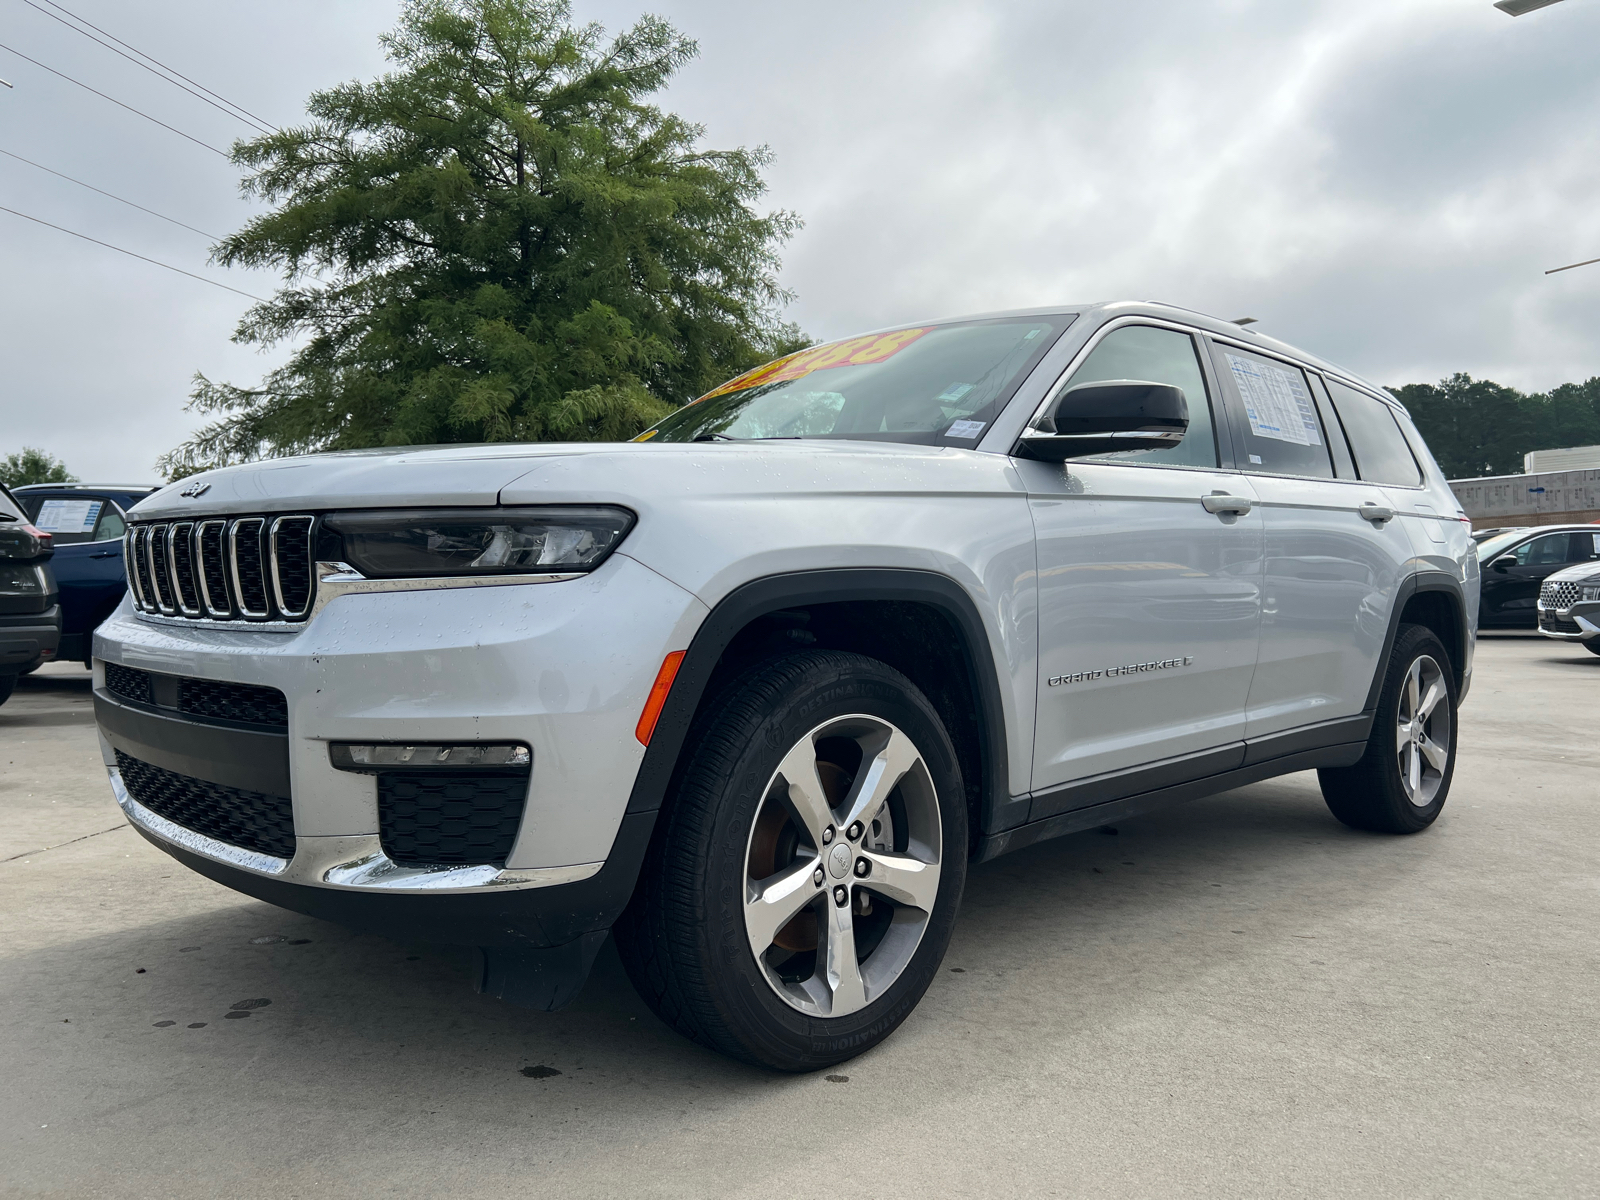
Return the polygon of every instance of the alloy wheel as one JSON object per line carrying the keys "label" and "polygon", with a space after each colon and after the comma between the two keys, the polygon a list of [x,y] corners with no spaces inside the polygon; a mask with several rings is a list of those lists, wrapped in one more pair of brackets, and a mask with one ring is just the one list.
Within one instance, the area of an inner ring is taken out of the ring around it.
{"label": "alloy wheel", "polygon": [[812,729],[789,750],[768,783],[753,821],[746,852],[744,919],[750,948],[768,984],[791,1007],[813,1016],[837,1017],[858,1011],[884,994],[910,963],[932,916],[940,880],[941,832],[939,797],[920,752],[908,736],[881,717],[849,714]]}
{"label": "alloy wheel", "polygon": [[1448,688],[1440,663],[1425,653],[1412,662],[1403,681],[1397,709],[1397,755],[1402,785],[1412,804],[1423,809],[1434,802],[1444,778],[1449,760],[1451,711],[1447,700]]}

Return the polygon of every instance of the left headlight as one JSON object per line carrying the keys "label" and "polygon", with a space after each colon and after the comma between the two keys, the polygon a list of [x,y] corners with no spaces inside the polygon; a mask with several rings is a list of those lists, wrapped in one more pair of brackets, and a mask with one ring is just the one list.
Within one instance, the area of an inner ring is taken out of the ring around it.
{"label": "left headlight", "polygon": [[1591,601],[1600,600],[1600,584],[1584,585],[1580,590],[1580,597],[1581,601]]}
{"label": "left headlight", "polygon": [[592,571],[614,550],[635,523],[634,513],[610,505],[505,509],[391,510],[336,513],[324,519],[324,527],[342,538],[342,559],[370,578],[409,578],[438,576],[540,574]]}

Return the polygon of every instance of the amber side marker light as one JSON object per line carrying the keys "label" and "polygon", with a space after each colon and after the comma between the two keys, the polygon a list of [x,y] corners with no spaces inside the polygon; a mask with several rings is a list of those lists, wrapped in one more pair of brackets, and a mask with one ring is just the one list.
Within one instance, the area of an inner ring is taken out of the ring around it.
{"label": "amber side marker light", "polygon": [[654,730],[686,651],[679,650],[668,654],[663,661],[652,687],[636,728],[636,738],[643,745],[648,746]]}

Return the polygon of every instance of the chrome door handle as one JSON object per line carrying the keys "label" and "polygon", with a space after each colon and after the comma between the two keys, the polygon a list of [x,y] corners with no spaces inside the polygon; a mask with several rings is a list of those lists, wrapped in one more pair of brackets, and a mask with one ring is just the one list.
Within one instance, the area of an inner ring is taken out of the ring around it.
{"label": "chrome door handle", "polygon": [[1240,515],[1248,513],[1254,507],[1254,500],[1244,497],[1234,496],[1220,491],[1200,497],[1201,503],[1208,512],[1215,514],[1227,513]]}
{"label": "chrome door handle", "polygon": [[1391,519],[1396,515],[1393,508],[1381,505],[1368,501],[1361,504],[1357,510],[1360,517],[1376,524],[1381,524]]}

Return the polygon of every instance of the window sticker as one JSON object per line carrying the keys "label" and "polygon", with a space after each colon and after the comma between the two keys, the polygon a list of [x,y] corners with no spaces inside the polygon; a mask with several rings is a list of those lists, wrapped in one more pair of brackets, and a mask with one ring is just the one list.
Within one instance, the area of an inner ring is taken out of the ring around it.
{"label": "window sticker", "polygon": [[104,502],[99,500],[72,500],[50,499],[42,503],[39,515],[34,524],[43,532],[66,534],[89,533],[93,531]]}
{"label": "window sticker", "polygon": [[975,439],[985,426],[986,422],[967,420],[956,420],[946,432],[946,436],[954,438],[967,439]]}
{"label": "window sticker", "polygon": [[974,385],[969,383],[958,383],[952,385],[936,397],[936,400],[954,402],[959,401],[973,389]]}
{"label": "window sticker", "polygon": [[900,330],[880,335],[867,335],[811,348],[773,361],[738,376],[699,398],[704,400],[728,393],[763,385],[799,379],[815,371],[835,367],[868,365],[884,362],[930,331],[932,326]]}
{"label": "window sticker", "polygon": [[1225,354],[1244,404],[1251,431],[1255,436],[1301,445],[1323,446],[1311,399],[1300,372],[1229,353]]}

